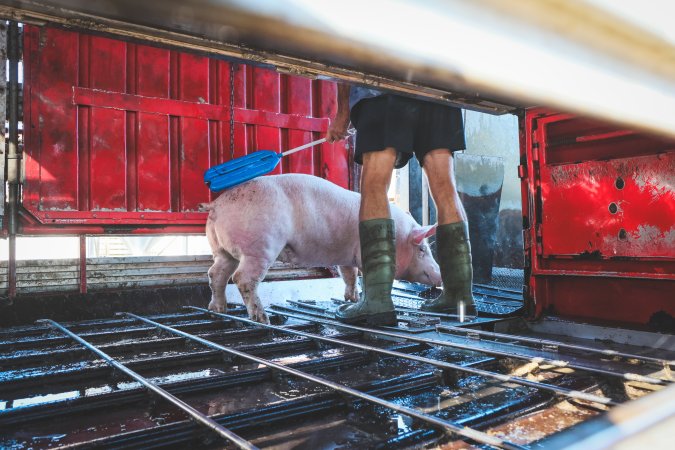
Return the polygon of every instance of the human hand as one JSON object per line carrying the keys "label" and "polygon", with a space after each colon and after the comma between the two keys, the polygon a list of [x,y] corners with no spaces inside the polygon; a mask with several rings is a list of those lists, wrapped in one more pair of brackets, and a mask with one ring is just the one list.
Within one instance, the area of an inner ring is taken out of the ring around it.
{"label": "human hand", "polygon": [[326,138],[327,142],[332,143],[344,139],[348,134],[347,130],[349,123],[349,115],[337,115],[334,120],[331,121],[327,131]]}

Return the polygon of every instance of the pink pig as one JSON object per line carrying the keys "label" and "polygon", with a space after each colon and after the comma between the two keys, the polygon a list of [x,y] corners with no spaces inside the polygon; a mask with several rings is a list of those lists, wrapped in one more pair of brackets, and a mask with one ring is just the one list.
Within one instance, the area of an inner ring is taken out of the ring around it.
{"label": "pink pig", "polygon": [[[251,319],[265,323],[269,321],[257,293],[258,284],[262,281],[271,265],[277,260],[305,267],[339,266],[342,277],[346,284],[345,300],[357,301],[356,278],[361,262],[358,227],[359,194],[344,189],[319,177],[299,174],[286,174],[258,178],[223,192],[214,202],[204,205],[209,212],[206,228],[206,234],[213,253],[214,262],[208,273],[212,297],[209,307],[212,311],[224,312],[226,308],[225,288],[231,276],[239,289]],[[435,226],[422,227],[407,213],[393,204],[389,206],[396,225],[397,279],[436,285],[441,285],[439,268],[432,255],[425,239],[435,233]]]}

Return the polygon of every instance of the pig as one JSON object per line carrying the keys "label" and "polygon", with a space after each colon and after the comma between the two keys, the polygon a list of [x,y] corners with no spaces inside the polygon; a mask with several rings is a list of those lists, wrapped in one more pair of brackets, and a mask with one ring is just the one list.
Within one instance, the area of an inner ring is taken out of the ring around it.
{"label": "pig", "polygon": [[[251,319],[263,323],[270,323],[257,293],[258,285],[265,277],[271,265],[277,260],[303,267],[324,267],[337,266],[346,285],[344,297],[349,301],[356,301],[358,296],[356,281],[361,262],[358,228],[358,217],[360,194],[344,189],[319,177],[301,174],[284,174],[257,178],[225,191],[214,201],[202,207],[209,212],[206,224],[206,235],[212,251],[214,262],[208,271],[208,275],[212,296],[208,309],[223,313],[226,309],[225,289],[230,277],[237,285]],[[430,251],[426,238],[436,233],[436,226],[421,226],[406,212],[391,203],[390,208],[396,231],[396,278],[437,286],[441,284],[440,270]]]}

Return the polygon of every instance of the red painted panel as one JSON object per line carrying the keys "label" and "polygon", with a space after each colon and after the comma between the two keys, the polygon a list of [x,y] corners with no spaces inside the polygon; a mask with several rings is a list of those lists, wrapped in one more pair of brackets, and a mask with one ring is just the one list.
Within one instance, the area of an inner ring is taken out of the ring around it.
{"label": "red painted panel", "polygon": [[524,164],[519,170],[523,179],[524,244],[528,282],[527,293],[534,307],[532,314],[537,316],[545,313],[567,318],[656,329],[675,316],[675,182],[675,143],[589,120],[536,109],[528,111],[521,126],[521,159]]}
{"label": "red painted panel", "polygon": [[[344,145],[345,140],[340,142],[332,144],[322,144],[320,147],[320,157],[314,157],[321,164],[316,166],[315,173],[319,173],[324,178],[334,183],[345,187],[349,185],[349,160]],[[317,90],[318,94],[318,115],[324,117],[334,117],[337,106],[337,88],[334,82],[319,81]]]}
{"label": "red painted panel", "polygon": [[[253,109],[265,111],[279,112],[280,100],[280,93],[279,74],[270,71],[263,68],[253,67],[252,72],[253,89],[246,92],[251,92]],[[278,128],[263,126],[257,126],[255,132],[255,138],[254,147],[250,151],[260,150],[264,149],[278,151],[281,149],[281,134]],[[277,174],[281,173],[281,163],[271,174]]]}
{"label": "red painted panel", "polygon": [[[133,128],[127,133],[136,136],[136,145],[132,147],[136,172],[136,185],[132,187],[136,192],[136,205],[130,205],[132,209],[140,211],[171,211],[170,187],[167,183],[170,165],[168,149],[169,145],[169,116],[139,112],[134,115]],[[145,46],[134,46],[134,54],[135,70],[134,77],[137,81],[133,93],[142,96],[158,98],[168,98],[169,92],[169,66],[170,56],[168,51]]]}
{"label": "red painted panel", "polygon": [[[286,96],[285,101],[285,112],[305,116],[312,116],[312,81],[307,79],[288,76],[282,78],[284,83]],[[292,154],[285,158],[284,163],[284,172],[313,174],[313,149],[307,149],[300,152]],[[311,132],[296,130],[288,130],[288,141],[284,150],[297,147],[312,141],[313,137]]]}
{"label": "red painted panel", "polygon": [[24,48],[25,59],[24,64],[25,68],[24,85],[30,86],[26,92],[32,98],[39,95],[40,101],[30,106],[29,123],[25,123],[26,147],[26,176],[24,202],[32,209],[74,211],[78,210],[78,181],[77,124],[78,113],[86,115],[87,111],[78,111],[70,101],[72,86],[78,83],[78,65],[73,63],[64,65],[63,60],[73,62],[77,61],[79,35],[72,33],[63,33],[53,29],[25,27],[24,31],[27,43]]}
{"label": "red painted panel", "polygon": [[119,132],[125,128],[125,112],[116,110],[92,108],[90,116],[90,125],[91,139],[89,147],[90,174],[89,201],[89,210],[96,210],[126,211],[126,180],[125,176],[126,168],[124,133]]}
{"label": "red painted panel", "polygon": [[167,151],[168,145],[169,118],[165,116],[139,113],[136,125],[137,144],[136,149],[136,162],[137,172],[143,175],[138,177],[137,184],[137,211],[171,211],[170,185],[166,183],[170,168],[169,155]]}
{"label": "red painted panel", "polygon": [[654,155],[603,161],[595,161],[542,167],[541,182],[543,208],[542,239],[544,256],[592,254],[599,258],[626,257],[675,257],[675,164],[675,152]]}
{"label": "red painted panel", "polygon": [[[105,210],[122,211],[126,210],[126,156],[125,137],[123,132],[126,119],[124,111],[92,107],[89,116],[89,125],[90,141],[88,146],[89,174],[89,210]],[[125,91],[126,69],[126,44],[115,40],[98,37],[91,37],[89,42],[87,60],[80,59],[81,64],[88,64],[88,84],[91,88],[121,92]]]}
{"label": "red painted panel", "polygon": [[[25,146],[26,176],[22,221],[24,231],[32,233],[94,232],[115,232],[117,227],[126,232],[195,232],[204,223],[205,214],[198,211],[198,205],[214,197],[202,182],[203,172],[211,166],[259,149],[283,150],[324,134],[336,99],[333,84],[286,76],[266,69],[58,29],[26,25],[24,49],[24,105],[26,116]],[[345,187],[349,186],[344,145],[329,146],[338,156],[322,157],[325,150],[313,149],[288,159],[279,170],[326,176]],[[234,67],[234,148],[230,136],[230,75]]]}
{"label": "red painted panel", "polygon": [[[206,119],[183,117],[180,120],[180,129],[178,159],[178,164],[180,172],[179,186],[190,186],[190,189],[178,187],[181,194],[179,207],[180,211],[197,211],[200,203],[207,201],[209,197],[209,190],[203,182],[204,167],[209,167],[210,157],[208,150],[208,123]],[[179,66],[178,70],[180,83],[178,95],[181,100],[193,102],[201,104],[206,103],[209,96],[209,81],[218,83],[218,80],[209,80],[209,60],[205,57],[186,54],[181,54],[178,60]]]}

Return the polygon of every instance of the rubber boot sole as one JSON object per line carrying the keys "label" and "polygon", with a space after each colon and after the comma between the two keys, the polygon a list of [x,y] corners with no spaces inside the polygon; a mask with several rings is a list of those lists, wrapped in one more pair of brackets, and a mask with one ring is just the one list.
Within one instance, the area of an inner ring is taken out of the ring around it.
{"label": "rubber boot sole", "polygon": [[387,312],[363,315],[347,318],[336,316],[336,320],[348,324],[360,324],[364,323],[371,326],[378,326],[385,325],[394,326],[398,323],[395,310],[390,312]]}

